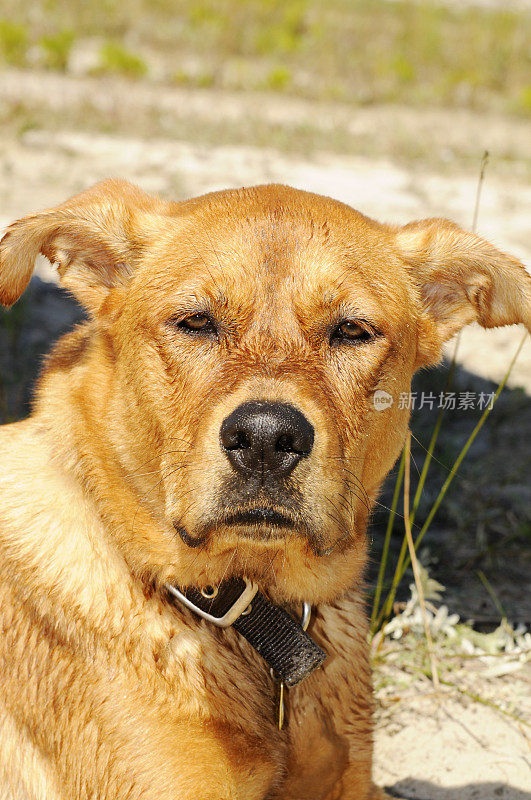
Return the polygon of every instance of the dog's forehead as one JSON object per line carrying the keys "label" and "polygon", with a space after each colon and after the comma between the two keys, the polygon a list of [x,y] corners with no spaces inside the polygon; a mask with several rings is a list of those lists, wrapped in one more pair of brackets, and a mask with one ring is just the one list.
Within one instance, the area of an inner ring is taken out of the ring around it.
{"label": "dog's forehead", "polygon": [[324,258],[323,267],[377,254],[386,240],[386,228],[350,207],[330,198],[282,186],[268,185],[247,189],[227,191],[204,196],[179,207],[177,216],[183,228],[176,232],[176,239],[182,239],[190,250],[199,250],[203,259],[221,254],[231,255],[235,264],[244,255],[254,257],[258,266],[268,266],[278,273],[291,267],[293,271],[297,269],[296,259],[285,258],[302,252],[306,255],[317,254]]}
{"label": "dog's forehead", "polygon": [[352,208],[332,199],[281,186],[265,186],[219,193],[175,206],[175,216],[157,238],[150,260],[156,262],[157,274],[149,269],[141,281],[151,283],[160,275],[165,286],[176,292],[213,294],[213,290],[239,305],[252,302],[254,306],[270,302],[298,304],[309,314],[311,305],[357,300],[368,309],[379,307],[384,314],[399,301],[406,301],[408,294],[406,274],[394,249],[388,229]]}

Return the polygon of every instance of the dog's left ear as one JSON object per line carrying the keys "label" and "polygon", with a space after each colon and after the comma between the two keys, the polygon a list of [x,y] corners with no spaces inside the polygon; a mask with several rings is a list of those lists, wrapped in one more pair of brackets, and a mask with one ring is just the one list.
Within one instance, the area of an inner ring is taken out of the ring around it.
{"label": "dog's left ear", "polygon": [[419,365],[438,360],[442,344],[468,323],[475,321],[486,328],[522,323],[531,331],[531,277],[520,261],[500,251],[479,236],[465,231],[446,219],[427,219],[411,223],[395,231],[395,242],[419,293],[423,308],[424,331],[429,341],[420,342]]}
{"label": "dog's left ear", "polygon": [[23,218],[10,226],[0,242],[0,303],[8,307],[18,299],[25,289],[33,272],[36,258],[40,253],[57,265],[61,283],[73,293],[90,314],[96,314],[111,288],[127,285],[144,246],[144,240],[154,214],[165,213],[169,204],[144,192],[137,187],[123,180],[106,180],[73,197],[58,207]]}

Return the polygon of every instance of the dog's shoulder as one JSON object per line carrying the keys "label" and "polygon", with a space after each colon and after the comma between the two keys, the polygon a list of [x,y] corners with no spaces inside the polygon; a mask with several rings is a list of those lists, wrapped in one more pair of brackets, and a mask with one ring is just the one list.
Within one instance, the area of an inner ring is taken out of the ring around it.
{"label": "dog's shoulder", "polygon": [[0,426],[0,537],[7,526],[12,531],[32,521],[32,528],[39,509],[50,505],[57,511],[61,488],[56,478],[53,466],[52,448],[40,421],[31,417],[22,421]]}
{"label": "dog's shoulder", "polygon": [[38,435],[33,419],[29,419],[0,426],[0,485],[5,492],[6,484],[14,480],[18,483],[19,477],[17,473],[17,466],[23,466],[34,451],[34,444]]}

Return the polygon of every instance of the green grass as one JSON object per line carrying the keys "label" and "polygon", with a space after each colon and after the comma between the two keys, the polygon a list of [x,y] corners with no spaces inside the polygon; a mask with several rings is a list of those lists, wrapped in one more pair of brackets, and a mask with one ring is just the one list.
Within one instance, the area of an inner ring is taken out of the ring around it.
{"label": "green grass", "polygon": [[281,91],[285,90],[290,86],[291,80],[291,73],[289,69],[283,66],[273,67],[268,74],[265,81],[265,88],[272,90]]}
{"label": "green grass", "polygon": [[12,66],[20,67],[26,65],[29,38],[27,29],[25,25],[5,19],[0,19],[0,62]]}
{"label": "green grass", "polygon": [[[186,82],[201,86],[204,74],[209,76],[208,85],[242,89],[240,77],[234,81],[235,65],[243,65],[244,88],[266,88],[320,99],[332,98],[360,104],[391,102],[500,110],[523,115],[531,114],[531,13],[523,11],[439,5],[431,2],[364,0],[251,0],[138,0],[133,5],[111,0],[32,0],[24,5],[17,0],[0,0],[0,52],[8,63],[24,63],[28,43],[59,36],[66,27],[79,39],[96,36],[106,41],[103,67],[135,77],[145,76],[151,52],[162,62],[166,76],[187,76]],[[199,62],[199,68],[188,70],[189,61]]]}
{"label": "green grass", "polygon": [[98,74],[116,74],[132,78],[142,78],[148,73],[148,67],[145,61],[133,52],[125,47],[117,41],[111,40],[102,45],[99,56],[99,64],[95,71]]}
{"label": "green grass", "polygon": [[44,65],[49,69],[60,71],[67,71],[69,57],[75,40],[75,35],[73,31],[69,30],[61,30],[56,33],[50,35],[46,35],[41,38],[39,43],[43,53]]}

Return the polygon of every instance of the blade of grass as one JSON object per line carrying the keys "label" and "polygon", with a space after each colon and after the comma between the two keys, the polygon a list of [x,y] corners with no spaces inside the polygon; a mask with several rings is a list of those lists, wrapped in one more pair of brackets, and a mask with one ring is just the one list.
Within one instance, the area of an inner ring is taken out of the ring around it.
{"label": "blade of grass", "polygon": [[485,588],[491,599],[501,618],[502,619],[506,620],[507,616],[502,604],[501,603],[492,586],[483,572],[483,571],[478,569],[476,573],[479,579]]}
{"label": "blade of grass", "polygon": [[[374,614],[374,623],[371,615],[371,629],[373,633],[380,628],[384,620],[389,617],[400,580],[399,576],[406,556],[407,546],[407,541],[404,535],[397,561],[389,595],[378,617],[378,610]],[[414,521],[426,479],[437,441],[444,416],[444,408],[440,408],[430,440],[414,499],[410,521],[411,527]],[[444,391],[448,391],[452,383],[455,371],[457,354],[461,336],[457,335],[451,363]],[[397,499],[400,486],[395,486],[395,495]],[[392,529],[394,514],[390,529],[388,524],[389,537]],[[378,595],[378,603],[380,598]]]}
{"label": "blade of grass", "polygon": [[[444,416],[444,408],[440,408],[428,447],[427,454],[423,466],[414,498],[410,524],[413,525],[416,514],[432,458]],[[452,383],[455,371],[457,354],[460,340],[460,334],[456,338],[454,350],[446,384],[444,390],[444,394],[448,391]]]}
{"label": "blade of grass", "polygon": [[451,687],[464,696],[468,697],[475,701],[491,708],[499,712],[504,715],[509,717],[521,724],[529,727],[530,723],[523,717],[504,709],[492,701],[481,696],[476,693],[466,689],[464,689],[456,684],[448,680],[442,680],[443,685]]}
{"label": "blade of grass", "polygon": [[[492,403],[486,407],[477,423],[460,452],[440,490],[438,495],[415,541],[415,550],[417,550],[437,511],[462,462],[489,415],[495,403],[506,384],[518,356],[529,334],[526,331],[511,361],[507,370],[494,395]],[[398,569],[398,565],[390,592],[384,605],[385,614],[389,614],[394,602],[398,586],[410,562],[407,555]]]}
{"label": "blade of grass", "polygon": [[405,463],[405,452],[403,449],[401,457],[393,494],[391,509],[388,518],[376,587],[373,603],[370,628],[372,634],[374,634],[378,628],[377,623],[377,618],[387,563],[391,535],[393,527],[401,487],[403,479]]}
{"label": "blade of grass", "polygon": [[479,177],[477,187],[473,217],[472,228],[472,232],[476,232],[479,213],[480,200],[485,173],[489,158],[489,154],[488,150],[485,150],[481,161]]}
{"label": "blade of grass", "polygon": [[415,583],[419,599],[431,667],[433,685],[437,691],[439,688],[439,682],[438,669],[426,608],[422,583],[418,561],[412,536],[410,517],[410,472],[411,450],[411,432],[407,434],[405,448],[404,497],[404,518],[405,534],[412,564]]}

